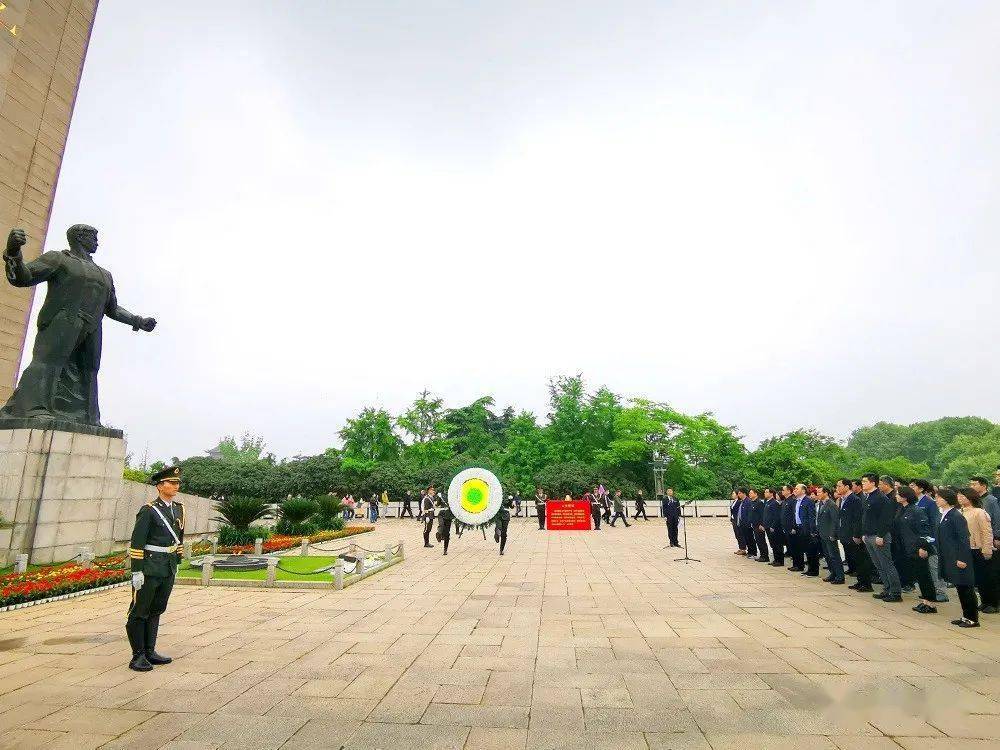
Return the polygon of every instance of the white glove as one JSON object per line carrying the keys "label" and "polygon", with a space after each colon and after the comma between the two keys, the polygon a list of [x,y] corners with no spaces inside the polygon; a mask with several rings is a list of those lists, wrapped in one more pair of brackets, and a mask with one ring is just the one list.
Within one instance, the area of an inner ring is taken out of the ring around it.
{"label": "white glove", "polygon": [[141,589],[144,584],[144,572],[133,572],[132,575],[132,583],[133,589],[137,591]]}

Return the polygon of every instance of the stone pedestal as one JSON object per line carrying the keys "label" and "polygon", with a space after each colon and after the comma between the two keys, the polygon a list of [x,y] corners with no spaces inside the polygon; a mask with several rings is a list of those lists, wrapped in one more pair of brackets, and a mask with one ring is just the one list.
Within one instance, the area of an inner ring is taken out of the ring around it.
{"label": "stone pedestal", "polygon": [[124,442],[119,431],[92,428],[89,434],[66,431],[45,425],[7,429],[0,422],[0,515],[12,527],[0,530],[0,564],[11,564],[19,553],[28,553],[31,563],[40,564],[63,561],[75,557],[81,544],[90,547],[97,556],[112,551],[117,505],[123,494]]}

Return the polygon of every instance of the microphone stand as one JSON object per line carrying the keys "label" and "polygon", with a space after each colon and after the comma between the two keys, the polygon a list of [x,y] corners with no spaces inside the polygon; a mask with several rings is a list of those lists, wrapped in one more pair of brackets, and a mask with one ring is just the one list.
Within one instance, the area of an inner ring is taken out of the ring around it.
{"label": "microphone stand", "polygon": [[677,558],[673,561],[684,561],[685,563],[692,562],[701,562],[701,560],[689,557],[688,550],[688,544],[686,532],[686,517],[682,509],[690,504],[694,501],[690,500],[682,503],[681,511],[681,517],[683,520],[684,548],[685,553],[683,558]]}

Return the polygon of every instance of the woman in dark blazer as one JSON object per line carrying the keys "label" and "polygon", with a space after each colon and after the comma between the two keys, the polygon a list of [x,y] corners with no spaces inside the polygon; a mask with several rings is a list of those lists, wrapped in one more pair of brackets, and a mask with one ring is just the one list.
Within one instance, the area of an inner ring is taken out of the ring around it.
{"label": "woman in dark blazer", "polygon": [[943,579],[954,584],[962,606],[963,614],[962,619],[954,620],[951,623],[966,628],[979,627],[977,602],[972,555],[967,522],[957,507],[957,492],[952,488],[939,488],[935,496],[935,501],[942,513],[937,532],[940,572]]}
{"label": "woman in dark blazer", "polygon": [[930,572],[928,559],[936,551],[931,541],[932,534],[927,515],[918,507],[916,494],[910,486],[901,486],[896,493],[896,499],[900,506],[896,521],[898,532],[897,542],[901,552],[920,589],[921,602],[912,609],[916,612],[926,614],[936,613],[936,591]]}

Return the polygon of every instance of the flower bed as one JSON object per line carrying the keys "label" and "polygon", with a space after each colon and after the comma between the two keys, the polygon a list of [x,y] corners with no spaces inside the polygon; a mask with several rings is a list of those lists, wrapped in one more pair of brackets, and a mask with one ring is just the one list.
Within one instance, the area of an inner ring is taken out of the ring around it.
{"label": "flower bed", "polygon": [[[106,586],[128,580],[131,575],[124,552],[93,560],[91,568],[85,569],[76,561],[41,568],[23,573],[11,573],[0,576],[0,608],[23,603]],[[318,543],[355,535],[374,530],[369,526],[352,526],[339,531],[322,531],[309,537],[310,543]],[[301,536],[274,535],[263,544],[263,551],[267,553],[290,549],[301,545]],[[253,552],[253,545],[217,547],[217,553],[230,554]],[[211,542],[199,542],[194,545],[194,554],[205,554],[211,552]]]}
{"label": "flower bed", "polygon": [[[372,531],[374,527],[368,526],[351,526],[339,531],[321,531],[308,537],[310,543],[319,543],[351,536]],[[274,535],[264,542],[262,547],[263,553],[275,552],[295,548],[301,544],[302,536]],[[254,551],[254,544],[244,545],[218,546],[216,550],[216,554],[240,554]],[[207,554],[211,552],[212,546],[210,542],[203,541],[195,544],[193,550],[194,555]]]}
{"label": "flower bed", "polygon": [[92,568],[83,568],[79,563],[71,562],[18,574],[12,573],[0,576],[0,607],[4,607],[40,599],[47,598],[126,581],[130,576],[130,571],[125,568],[125,554],[117,554],[94,561]]}

